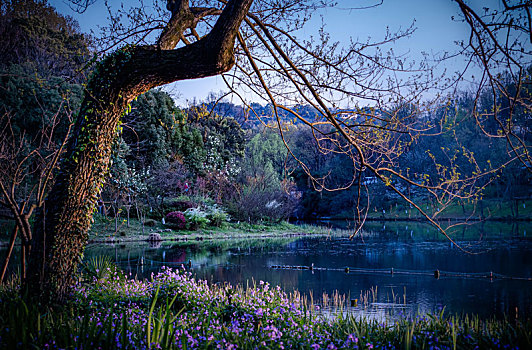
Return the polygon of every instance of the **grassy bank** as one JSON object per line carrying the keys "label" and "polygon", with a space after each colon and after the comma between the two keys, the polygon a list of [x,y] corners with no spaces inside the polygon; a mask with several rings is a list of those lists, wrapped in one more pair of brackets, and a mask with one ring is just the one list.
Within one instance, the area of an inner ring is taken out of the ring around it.
{"label": "grassy bank", "polygon": [[[104,242],[123,243],[148,240],[151,233],[158,234],[163,241],[215,240],[236,239],[251,239],[308,236],[332,236],[349,237],[353,232],[352,224],[345,220],[335,221],[331,223],[320,222],[316,225],[304,224],[295,225],[287,222],[254,224],[244,223],[225,223],[220,227],[208,227],[195,230],[180,230],[152,221],[152,226],[144,225],[144,230],[139,220],[131,219],[128,227],[125,221],[121,222],[117,231],[113,222],[97,219],[90,232],[90,242]],[[443,221],[441,227],[446,228],[451,225],[446,232],[455,240],[468,240],[508,238],[515,236],[521,237],[527,232],[532,232],[531,222],[527,221],[506,222],[502,221],[488,221],[474,222],[464,225],[456,225],[455,221]],[[363,229],[356,236],[370,237],[377,235],[382,236],[388,234],[396,238],[403,235],[417,241],[447,240],[447,238],[425,221],[409,220],[398,220],[384,222],[379,220],[367,221]],[[329,228],[331,224],[337,228]]]}
{"label": "grassy bank", "polygon": [[146,240],[153,234],[159,235],[162,240],[193,240],[237,238],[265,238],[285,236],[326,235],[333,233],[338,234],[348,233],[343,230],[336,230],[333,232],[330,228],[313,225],[295,225],[284,221],[277,223],[266,223],[252,224],[245,222],[236,223],[226,222],[219,227],[209,226],[195,230],[177,229],[172,226],[165,225],[158,221],[151,220],[143,225],[139,220],[133,219],[129,219],[129,223],[125,220],[121,220],[117,226],[113,218],[107,219],[101,216],[97,216],[90,232],[90,242],[122,242]]}
{"label": "grassy bank", "polygon": [[532,344],[532,324],[530,320],[520,321],[483,320],[470,316],[457,317],[444,315],[426,316],[383,323],[362,319],[340,313],[336,318],[321,317],[318,308],[302,300],[297,293],[289,295],[262,282],[246,290],[228,285],[212,285],[193,279],[187,272],[165,269],[148,281],[130,280],[115,268],[101,261],[87,267],[76,288],[71,303],[52,310],[43,310],[34,304],[25,304],[17,295],[13,285],[4,285],[0,293],[0,347],[12,349],[21,348],[69,348],[141,349],[150,348],[175,349],[179,348],[202,349],[249,349],[253,348],[276,349],[373,349],[421,349],[425,348],[460,349],[530,348]]}
{"label": "grassy bank", "polygon": [[[507,201],[503,202],[496,200],[484,200],[474,203],[460,203],[454,202],[450,205],[445,207],[425,204],[421,205],[421,209],[426,210],[428,214],[437,212],[436,218],[443,220],[477,220],[500,221],[532,221],[532,200],[526,200],[521,200],[517,203]],[[425,221],[426,219],[418,210],[408,205],[400,204],[391,204],[384,207],[372,207],[368,212],[368,220],[418,220]],[[353,211],[344,211],[333,217],[333,219],[353,219]]]}

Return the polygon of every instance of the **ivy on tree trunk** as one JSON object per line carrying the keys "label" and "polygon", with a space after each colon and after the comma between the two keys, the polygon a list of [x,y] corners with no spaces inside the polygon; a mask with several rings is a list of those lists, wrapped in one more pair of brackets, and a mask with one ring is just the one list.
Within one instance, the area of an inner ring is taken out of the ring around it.
{"label": "ivy on tree trunk", "polygon": [[67,298],[87,240],[94,210],[108,170],[112,143],[119,132],[121,116],[135,97],[155,87],[176,81],[217,75],[229,70],[234,64],[234,43],[240,24],[246,15],[253,0],[232,0],[227,3],[210,33],[194,43],[174,50],[185,29],[195,26],[202,16],[218,14],[219,10],[189,8],[188,0],[174,1],[168,0],[168,9],[172,11],[172,15],[156,46],[127,46],[111,54],[98,63],[89,81],[75,126],[55,184],[50,193],[36,223],[28,274],[25,285],[30,294],[39,297],[42,302],[60,302]]}

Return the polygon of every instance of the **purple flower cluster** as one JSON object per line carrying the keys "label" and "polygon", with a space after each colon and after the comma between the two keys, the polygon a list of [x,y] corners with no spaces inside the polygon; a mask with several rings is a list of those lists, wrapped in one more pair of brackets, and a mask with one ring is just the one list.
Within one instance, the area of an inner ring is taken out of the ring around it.
{"label": "purple flower cluster", "polygon": [[[141,281],[130,279],[118,272],[110,272],[105,279],[94,280],[91,284],[79,285],[76,292],[77,302],[86,304],[91,311],[78,317],[81,323],[88,318],[90,324],[100,324],[104,330],[111,321],[111,329],[119,329],[114,334],[117,348],[143,348],[238,349],[242,348],[287,349],[295,348],[318,349],[393,349],[404,345],[406,337],[413,348],[423,347],[444,349],[453,347],[453,338],[469,348],[478,347],[478,337],[472,338],[469,331],[458,327],[455,323],[436,318],[422,318],[397,322],[390,324],[343,318],[322,317],[313,307],[306,307],[298,293],[288,295],[278,287],[273,288],[267,283],[261,281],[257,286],[245,289],[227,284],[210,286],[206,281],[194,279],[190,272],[162,267],[161,272],[152,275],[150,280]],[[488,345],[500,345],[493,339]]]}
{"label": "purple flower cluster", "polygon": [[403,319],[389,323],[358,319],[341,312],[332,317],[317,312],[315,307],[307,305],[296,291],[289,295],[280,289],[262,281],[250,288],[234,287],[229,284],[210,285],[205,281],[195,279],[189,272],[164,268],[148,280],[141,281],[129,278],[117,269],[107,268],[107,273],[90,281],[81,280],[75,290],[72,309],[66,309],[69,313],[36,318],[42,323],[35,333],[28,312],[28,305],[21,303],[23,312],[11,312],[16,297],[7,302],[0,296],[0,321],[9,323],[0,328],[0,348],[56,348],[177,349],[380,349],[413,348],[441,349],[464,348],[471,349],[496,348],[531,348],[530,335],[531,323],[482,321],[477,318],[461,318],[429,315],[411,319]]}
{"label": "purple flower cluster", "polygon": [[[330,337],[326,321],[320,319],[309,310],[303,311],[301,300],[291,298],[278,287],[271,289],[269,284],[262,282],[256,287],[245,290],[228,284],[211,286],[205,281],[194,279],[189,273],[164,267],[159,274],[153,274],[150,281],[128,280],[112,274],[105,280],[99,280],[89,285],[80,285],[77,289],[77,295],[81,302],[88,300],[90,304],[97,300],[115,300],[113,307],[122,307],[126,312],[109,314],[103,314],[100,308],[96,308],[94,313],[81,317],[91,317],[92,321],[102,322],[108,317],[113,317],[113,324],[121,325],[122,317],[127,317],[127,323],[129,327],[127,337],[131,342],[128,346],[141,347],[146,346],[145,332],[148,322],[170,322],[173,344],[179,347],[196,348],[287,348],[300,347],[304,344],[316,344],[324,349],[328,346]],[[172,314],[161,320],[163,312],[158,312],[158,319],[150,321],[146,306],[152,299],[157,290],[160,300],[155,304],[162,308],[171,299],[175,299],[176,308],[171,310]]]}

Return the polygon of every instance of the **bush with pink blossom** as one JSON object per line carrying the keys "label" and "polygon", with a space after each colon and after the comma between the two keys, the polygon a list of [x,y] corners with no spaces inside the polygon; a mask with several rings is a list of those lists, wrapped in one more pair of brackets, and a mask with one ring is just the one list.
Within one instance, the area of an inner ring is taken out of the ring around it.
{"label": "bush with pink blossom", "polygon": [[184,229],[186,226],[186,219],[183,213],[179,211],[173,211],[168,213],[165,217],[165,222],[174,226],[179,229]]}

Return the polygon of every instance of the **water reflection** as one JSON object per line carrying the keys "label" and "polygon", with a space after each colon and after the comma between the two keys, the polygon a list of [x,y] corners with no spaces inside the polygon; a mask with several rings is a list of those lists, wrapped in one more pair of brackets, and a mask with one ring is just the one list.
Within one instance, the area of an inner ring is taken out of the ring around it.
{"label": "water reflection", "polygon": [[[451,313],[474,313],[482,316],[513,317],[517,311],[522,316],[532,316],[532,281],[495,278],[462,278],[445,276],[443,272],[476,273],[489,272],[532,280],[532,241],[526,235],[532,228],[530,223],[506,225],[502,223],[485,224],[474,227],[461,227],[453,232],[453,238],[463,248],[472,251],[476,254],[466,254],[428,226],[418,223],[370,223],[362,234],[351,240],[344,237],[298,238],[179,242],[164,242],[151,246],[147,243],[105,245],[97,243],[86,248],[85,256],[109,255],[127,272],[139,278],[146,278],[163,266],[178,267],[190,263],[192,272],[199,278],[214,282],[228,282],[245,286],[261,280],[280,286],[287,292],[297,290],[319,302],[324,294],[333,295],[336,291],[347,296],[347,300],[358,299],[352,310],[379,318],[388,313],[402,314],[437,313],[444,307]],[[423,275],[360,272],[356,269],[382,269],[388,271],[392,268],[397,272],[401,270],[427,273]],[[271,269],[272,265],[310,266],[315,265],[315,270]],[[434,278],[435,269],[443,273],[439,279]],[[349,273],[345,273],[345,267],[351,267]]]}
{"label": "water reflection", "polygon": [[[515,232],[513,228],[501,229],[501,224],[493,225],[491,231],[486,225],[471,232],[461,228],[454,237],[460,246],[476,254],[466,254],[429,227],[417,223],[399,224],[387,223],[371,228],[353,240],[341,237],[240,241],[234,240],[170,244],[164,242],[157,249],[144,244],[136,246],[92,246],[87,249],[87,255],[111,255],[128,272],[141,278],[155,272],[163,265],[176,267],[191,261],[191,270],[200,278],[215,282],[227,281],[233,284],[251,284],[262,279],[289,292],[297,290],[319,301],[323,293],[331,295],[337,291],[351,299],[359,300],[355,309],[379,315],[390,311],[409,314],[430,312],[437,313],[444,307],[451,313],[474,313],[483,316],[515,315],[516,308],[521,315],[532,315],[532,281],[495,278],[466,278],[445,276],[443,272],[475,273],[494,273],[526,279],[532,279],[532,242]],[[425,271],[426,275],[379,273],[364,273],[356,270],[361,268],[419,272]],[[272,265],[308,266],[315,265],[315,270],[271,269]],[[359,302],[371,288],[378,291],[364,304]],[[435,269],[443,273],[439,279],[434,278]],[[346,266],[352,267],[348,274],[344,271]],[[400,303],[394,302],[399,297]]]}

